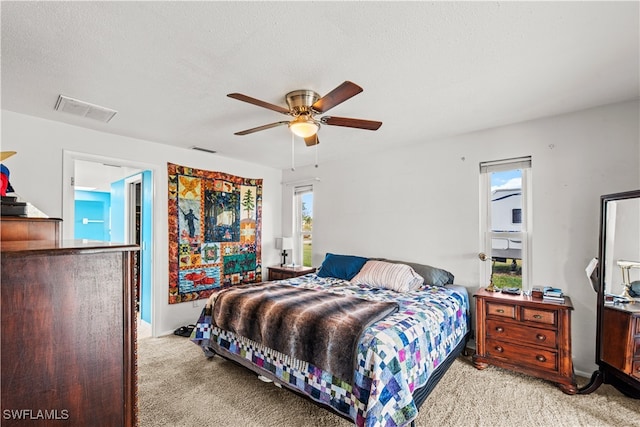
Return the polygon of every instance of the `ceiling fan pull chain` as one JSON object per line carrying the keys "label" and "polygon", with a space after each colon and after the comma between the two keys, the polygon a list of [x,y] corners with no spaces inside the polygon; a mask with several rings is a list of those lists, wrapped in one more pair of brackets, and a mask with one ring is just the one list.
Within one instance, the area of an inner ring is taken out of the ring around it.
{"label": "ceiling fan pull chain", "polygon": [[294,150],[295,144],[295,136],[292,132],[291,137],[291,142],[292,140],[291,147],[291,171],[295,171],[295,164],[294,166],[295,160]]}

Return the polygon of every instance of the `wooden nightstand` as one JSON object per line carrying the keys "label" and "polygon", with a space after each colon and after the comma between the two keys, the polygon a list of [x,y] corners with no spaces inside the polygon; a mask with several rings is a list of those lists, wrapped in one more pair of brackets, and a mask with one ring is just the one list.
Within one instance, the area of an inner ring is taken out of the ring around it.
{"label": "wooden nightstand", "polygon": [[548,303],[526,296],[488,292],[481,288],[474,296],[476,300],[476,353],[473,357],[474,366],[478,369],[484,369],[490,364],[555,382],[565,394],[575,394],[577,390],[571,355],[571,330],[570,315],[573,308],[570,298],[565,297],[565,304]]}
{"label": "wooden nightstand", "polygon": [[273,266],[268,268],[268,280],[280,280],[287,279],[304,275],[311,273],[315,273],[316,269],[312,267],[298,266],[293,267],[289,266]]}

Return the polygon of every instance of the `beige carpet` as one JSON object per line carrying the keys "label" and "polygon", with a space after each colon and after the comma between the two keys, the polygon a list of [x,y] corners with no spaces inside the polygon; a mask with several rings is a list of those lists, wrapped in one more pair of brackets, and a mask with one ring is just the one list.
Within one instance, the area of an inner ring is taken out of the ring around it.
{"label": "beige carpet", "polygon": [[[138,350],[139,394],[139,420],[142,427],[160,426],[183,427],[217,426],[242,427],[313,427],[350,426],[351,423],[290,392],[262,382],[252,373],[218,357],[207,359],[199,348],[187,339],[171,335],[160,338],[143,337],[139,339]],[[455,362],[423,405],[416,422],[417,426],[536,426],[640,426],[640,400],[628,399],[609,385],[604,385],[590,395],[567,396],[549,382],[493,367],[480,371],[472,367],[469,358],[460,357]],[[584,384],[587,379],[581,378],[579,383]]]}

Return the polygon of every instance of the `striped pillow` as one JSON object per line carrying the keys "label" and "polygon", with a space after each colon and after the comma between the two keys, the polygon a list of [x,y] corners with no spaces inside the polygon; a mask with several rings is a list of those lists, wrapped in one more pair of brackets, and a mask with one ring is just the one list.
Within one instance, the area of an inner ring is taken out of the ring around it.
{"label": "striped pillow", "polygon": [[397,264],[381,261],[369,260],[364,265],[357,275],[350,281],[355,284],[365,284],[374,287],[385,288],[400,292],[409,292],[417,289],[424,283],[424,279],[419,275],[409,266],[405,264]]}

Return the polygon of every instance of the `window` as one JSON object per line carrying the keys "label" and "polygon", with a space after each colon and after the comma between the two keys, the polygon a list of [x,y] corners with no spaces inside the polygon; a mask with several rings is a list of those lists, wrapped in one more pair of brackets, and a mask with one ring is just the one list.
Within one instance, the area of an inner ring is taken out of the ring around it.
{"label": "window", "polygon": [[511,287],[529,289],[531,265],[529,242],[531,231],[531,190],[530,185],[531,157],[480,163],[481,219],[481,252],[487,255],[482,266],[483,285],[488,285],[490,281],[498,288]]}
{"label": "window", "polygon": [[295,212],[294,219],[294,261],[296,265],[312,266],[312,243],[313,221],[313,185],[306,185],[294,188],[294,208]]}
{"label": "window", "polygon": [[520,208],[516,208],[518,209],[512,209],[512,223],[514,224],[518,224],[522,223],[522,209]]}

